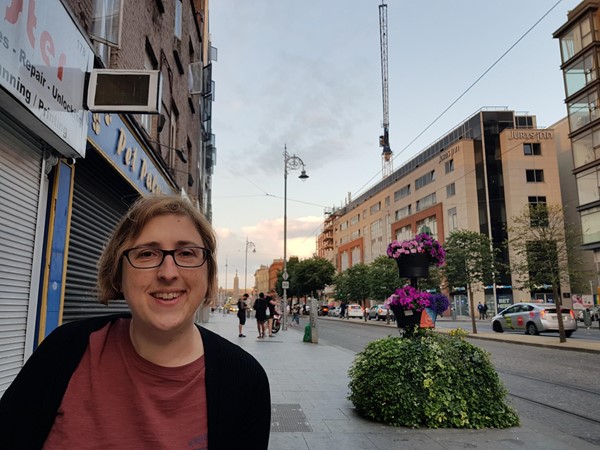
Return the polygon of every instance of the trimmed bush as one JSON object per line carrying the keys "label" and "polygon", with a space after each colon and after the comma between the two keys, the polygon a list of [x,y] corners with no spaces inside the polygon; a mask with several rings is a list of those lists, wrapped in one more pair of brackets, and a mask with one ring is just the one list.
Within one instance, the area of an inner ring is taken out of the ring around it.
{"label": "trimmed bush", "polygon": [[357,356],[349,370],[351,392],[349,398],[363,417],[394,426],[441,428],[505,428],[519,425],[519,419],[515,411],[505,404],[506,390],[502,384],[490,360],[488,353],[457,336],[447,336],[421,329],[413,338],[390,337],[371,342]]}

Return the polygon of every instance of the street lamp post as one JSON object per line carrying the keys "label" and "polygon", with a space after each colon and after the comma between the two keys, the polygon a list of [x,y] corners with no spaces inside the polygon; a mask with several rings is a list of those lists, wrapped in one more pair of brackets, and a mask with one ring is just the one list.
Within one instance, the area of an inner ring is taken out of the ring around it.
{"label": "street lamp post", "polygon": [[290,156],[287,151],[287,147],[285,144],[283,153],[284,159],[284,234],[283,238],[284,242],[283,266],[282,283],[283,296],[282,305],[283,313],[282,330],[287,331],[287,290],[289,286],[287,268],[287,180],[288,170],[297,170],[301,168],[301,175],[298,177],[304,182],[308,177],[305,170],[305,165],[301,158],[300,158],[295,155]]}
{"label": "street lamp post", "polygon": [[247,237],[246,236],[245,255],[245,270],[244,289],[244,293],[247,293],[247,268],[248,250],[251,249],[255,254],[256,250],[255,245],[253,242],[249,241]]}

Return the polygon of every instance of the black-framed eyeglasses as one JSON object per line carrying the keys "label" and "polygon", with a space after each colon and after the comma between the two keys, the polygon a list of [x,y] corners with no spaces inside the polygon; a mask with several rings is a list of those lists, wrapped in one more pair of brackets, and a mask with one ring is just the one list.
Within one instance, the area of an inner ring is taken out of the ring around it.
{"label": "black-framed eyeglasses", "polygon": [[197,268],[203,266],[211,253],[210,250],[202,247],[184,247],[171,250],[167,250],[151,247],[135,247],[124,251],[123,254],[129,262],[132,267],[139,269],[149,269],[159,267],[163,262],[167,255],[171,255],[176,265],[185,268]]}

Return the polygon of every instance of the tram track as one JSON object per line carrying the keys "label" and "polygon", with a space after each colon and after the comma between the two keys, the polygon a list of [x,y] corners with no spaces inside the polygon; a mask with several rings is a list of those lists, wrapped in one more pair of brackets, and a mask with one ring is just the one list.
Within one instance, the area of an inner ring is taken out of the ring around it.
{"label": "tram track", "polygon": [[[579,393],[585,394],[591,404],[598,404],[600,401],[600,391],[587,388],[566,383],[553,381],[533,376],[510,371],[497,369],[498,374],[516,377],[537,383],[542,383],[554,388],[573,391]],[[589,415],[573,411],[572,408],[563,407],[554,403],[537,399],[530,395],[521,395],[508,389],[507,394],[511,397],[555,411],[587,422],[596,425],[600,425],[600,419]]]}

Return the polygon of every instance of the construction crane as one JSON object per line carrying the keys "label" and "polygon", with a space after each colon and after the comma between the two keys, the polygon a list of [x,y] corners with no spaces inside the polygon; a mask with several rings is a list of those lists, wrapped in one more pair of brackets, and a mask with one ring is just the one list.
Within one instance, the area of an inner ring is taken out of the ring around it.
{"label": "construction crane", "polygon": [[381,60],[382,88],[383,110],[383,135],[379,137],[379,145],[383,148],[382,153],[382,177],[385,178],[393,173],[393,153],[390,147],[389,138],[389,103],[388,80],[388,43],[387,20],[387,5],[383,1],[379,8],[380,36]]}

